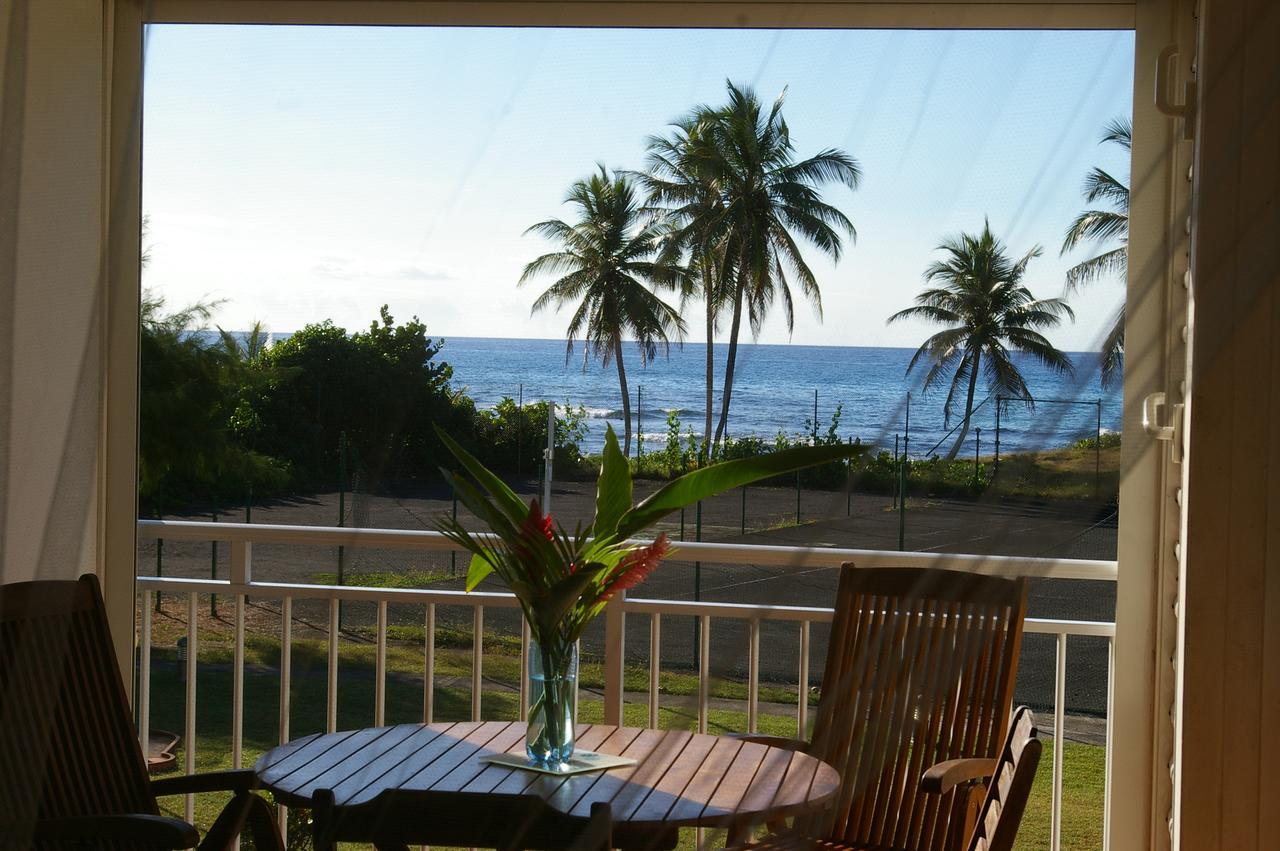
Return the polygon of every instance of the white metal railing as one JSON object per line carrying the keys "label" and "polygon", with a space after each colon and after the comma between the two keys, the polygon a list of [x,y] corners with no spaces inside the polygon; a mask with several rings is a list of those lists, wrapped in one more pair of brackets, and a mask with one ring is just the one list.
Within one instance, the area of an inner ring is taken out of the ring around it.
{"label": "white metal railing", "polygon": [[[234,597],[232,760],[235,767],[242,766],[246,608],[249,597],[281,602],[281,639],[279,741],[289,739],[292,625],[294,600],[328,600],[328,645],[326,730],[336,730],[341,600],[376,603],[375,725],[385,721],[389,604],[416,604],[425,607],[423,722],[433,721],[436,609],[440,605],[471,607],[473,614],[471,681],[471,717],[481,720],[484,609],[518,607],[515,598],[507,593],[321,585],[255,581],[252,574],[254,544],[337,546],[428,552],[455,552],[455,545],[438,532],[181,521],[139,520],[139,538],[195,542],[221,541],[230,544],[230,578],[224,580],[137,576],[141,598],[141,652],[139,718],[144,750],[148,746],[152,595],[158,593],[187,598],[186,701],[184,719],[185,769],[195,771],[196,718],[197,602],[201,593]],[[829,608],[629,598],[621,594],[606,608],[603,674],[605,723],[621,723],[624,698],[625,624],[627,614],[650,616],[648,724],[658,726],[661,628],[664,615],[696,618],[699,625],[697,710],[699,731],[706,732],[710,708],[710,637],[713,619],[746,622],[748,633],[747,731],[756,732],[759,716],[760,633],[763,622],[796,624],[800,649],[797,676],[797,726],[802,733],[807,729],[811,624],[831,622],[834,612]],[[808,569],[843,565],[941,567],[997,575],[1114,582],[1118,573],[1115,561],[1059,559],[710,543],[678,542],[675,558],[713,564],[745,564]],[[1107,742],[1110,738],[1115,623],[1027,618],[1024,632],[1055,636],[1051,850],[1059,851],[1061,831],[1067,654],[1067,636],[1092,636],[1108,639]],[[527,624],[521,624],[520,719],[526,718],[529,694],[527,660],[530,635]],[[1108,784],[1104,822],[1109,819],[1110,789]],[[187,796],[186,814],[193,815],[193,797]]]}

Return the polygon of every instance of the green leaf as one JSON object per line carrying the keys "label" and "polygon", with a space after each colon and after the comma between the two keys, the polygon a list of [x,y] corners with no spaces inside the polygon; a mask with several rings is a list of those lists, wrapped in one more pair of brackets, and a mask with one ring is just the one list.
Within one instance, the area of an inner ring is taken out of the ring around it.
{"label": "green leaf", "polygon": [[513,524],[519,524],[527,514],[528,508],[520,498],[497,476],[490,471],[477,459],[465,450],[438,425],[434,425],[435,431],[445,445],[477,482],[489,492],[497,506],[506,514]]}
{"label": "green leaf", "polygon": [[491,561],[491,557],[475,553],[472,557],[469,564],[466,577],[466,590],[469,592],[475,589],[483,579],[487,577],[495,569]]}
{"label": "green leaf", "polygon": [[547,630],[554,629],[568,614],[585,590],[595,579],[604,566],[586,565],[573,574],[569,575],[552,586],[544,597],[538,601],[537,612],[541,626]]}
{"label": "green leaf", "polygon": [[841,460],[861,454],[868,448],[860,443],[822,446],[806,446],[769,453],[765,455],[719,463],[691,472],[672,481],[622,516],[616,534],[621,538],[631,537],[670,513],[725,491],[761,480],[800,469]]}
{"label": "green leaf", "polygon": [[629,462],[622,452],[612,426],[607,426],[601,471],[599,478],[593,533],[597,538],[607,538],[615,532],[620,518],[631,508],[633,491]]}

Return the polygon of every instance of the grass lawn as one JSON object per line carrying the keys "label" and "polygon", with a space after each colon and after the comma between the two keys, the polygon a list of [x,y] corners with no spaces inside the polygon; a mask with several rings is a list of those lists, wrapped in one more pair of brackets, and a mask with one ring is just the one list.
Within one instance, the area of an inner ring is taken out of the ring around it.
{"label": "grass lawn", "polygon": [[[197,682],[196,769],[202,771],[231,767],[231,648],[217,632],[202,631]],[[1067,742],[1065,758],[1063,849],[1100,849],[1105,752],[1099,747]],[[277,743],[279,642],[271,637],[251,634],[246,639],[244,762],[247,766]],[[325,729],[327,644],[319,640],[296,640],[293,649],[290,737],[295,738]],[[374,719],[373,646],[344,641],[339,654],[338,729],[371,726]],[[389,646],[385,720],[390,724],[422,720],[422,647],[394,643]],[[173,647],[157,630],[152,678],[151,717],[154,728],[182,732],[185,695]],[[518,715],[518,694],[509,687],[517,684],[519,660],[506,641],[495,641],[492,647],[486,641],[485,676],[488,685],[482,699],[483,719],[514,720]],[[439,721],[468,720],[470,715],[470,651],[445,647],[438,651],[434,719]],[[1051,762],[1048,746],[1019,839],[1019,851],[1048,850]],[[710,711],[709,731],[715,733],[746,730],[746,715],[745,710],[717,709]],[[795,735],[795,715],[761,713],[758,726],[762,732]],[[696,713],[663,707],[658,725],[671,729],[697,729]],[[663,672],[663,691],[668,694],[693,694],[698,677],[677,672]],[[207,829],[226,796],[201,795],[196,798],[196,825]],[[761,701],[795,704],[795,689],[761,686]],[[582,697],[579,719],[586,723],[603,721],[602,702]],[[720,681],[713,692],[722,698],[745,698],[746,684]],[[649,713],[646,704],[627,704],[625,723],[645,726]],[[627,689],[647,690],[647,670],[638,668],[627,671]],[[599,665],[583,665],[583,685],[590,688],[601,685]],[[291,832],[291,847],[309,847],[305,829],[297,822]],[[182,798],[163,801],[169,813],[182,816]],[[689,831],[681,845],[692,849],[695,835]],[[463,679],[460,687],[443,680],[452,675]],[[185,765],[185,752],[179,750],[178,765]]]}

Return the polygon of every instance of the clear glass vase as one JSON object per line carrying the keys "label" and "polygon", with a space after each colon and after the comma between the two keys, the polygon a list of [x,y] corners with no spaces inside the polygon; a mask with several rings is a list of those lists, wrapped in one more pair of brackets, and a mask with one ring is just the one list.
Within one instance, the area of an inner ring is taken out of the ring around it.
{"label": "clear glass vase", "polygon": [[544,647],[534,640],[530,643],[528,660],[531,691],[526,742],[526,749],[531,765],[550,770],[566,770],[575,745],[574,716],[574,700],[578,671],[578,653],[576,643],[568,643],[563,646]]}

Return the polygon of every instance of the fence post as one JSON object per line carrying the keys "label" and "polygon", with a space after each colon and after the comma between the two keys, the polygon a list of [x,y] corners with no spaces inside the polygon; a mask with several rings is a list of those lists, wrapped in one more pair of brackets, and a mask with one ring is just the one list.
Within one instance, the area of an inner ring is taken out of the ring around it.
{"label": "fence post", "polygon": [[[701,583],[701,561],[694,561],[694,601],[700,601]],[[695,539],[700,542],[702,538],[702,502],[700,501],[696,504],[695,525]],[[700,645],[700,618],[695,617],[693,623],[693,651],[697,662],[698,649]],[[684,530],[682,513],[682,540]]]}
{"label": "fence post", "polygon": [[[853,484],[852,467],[852,455],[846,459],[846,502],[847,516],[851,516],[851,501]],[[846,442],[850,445],[853,445],[853,437],[849,437]]]}
{"label": "fence post", "polygon": [[746,506],[747,502],[747,487],[745,484],[741,489],[741,534],[745,535]]}
{"label": "fence post", "polygon": [[898,490],[899,482],[899,443],[900,435],[895,432],[895,441],[893,458],[893,462],[890,485],[891,489],[891,504],[894,509],[898,508],[899,494]]}
{"label": "fence post", "polygon": [[[457,518],[458,500],[456,492],[456,486],[451,485],[452,503],[451,515],[454,522],[456,523]],[[457,550],[452,548],[450,552],[451,570],[451,577],[456,577],[456,566]]]}
{"label": "fence post", "polygon": [[518,391],[517,418],[516,475],[521,476],[522,460],[523,392],[523,386],[520,382]]}
{"label": "fence post", "polygon": [[548,414],[547,429],[547,445],[545,451],[545,476],[543,486],[543,502],[542,509],[545,514],[550,512],[552,483],[556,418],[555,405],[554,401],[548,400],[547,405]]}
{"label": "fence post", "polygon": [[899,551],[905,551],[905,521],[907,490],[907,470],[908,460],[904,450],[900,460],[899,471],[900,480],[899,485]]}
{"label": "fence post", "polygon": [[[347,476],[347,460],[348,446],[346,432],[341,431],[339,441],[339,484],[338,527],[345,527],[345,491]],[[344,583],[345,549],[341,544],[338,548],[337,571],[337,583],[340,587]],[[339,627],[342,622],[342,616],[343,600],[338,600],[338,615]]]}
{"label": "fence post", "polygon": [[995,438],[993,468],[993,480],[998,473],[1000,457],[1001,418],[1002,400],[1002,396],[997,393],[996,398],[995,427]]}
{"label": "fence post", "polygon": [[604,724],[619,725],[623,724],[625,632],[625,613],[624,606],[626,594],[625,588],[621,593],[615,595],[605,607],[604,674]]}
{"label": "fence post", "polygon": [[[156,577],[163,577],[163,538],[158,537],[156,541]],[[162,592],[157,590],[155,597],[155,610],[158,614],[162,609],[161,602]],[[157,505],[156,518],[163,521],[163,508],[162,503],[158,502]]]}
{"label": "fence post", "polygon": [[[218,543],[216,537],[211,543],[211,572],[210,576],[212,580],[216,580],[217,569]],[[218,602],[216,593],[210,595],[210,615],[214,618],[218,618]],[[212,522],[218,523],[218,515],[216,502],[212,512]]]}
{"label": "fence post", "polygon": [[909,451],[910,409],[911,411],[911,393],[908,391],[906,399],[906,412],[905,425],[903,437],[903,446],[902,455],[905,459]]}
{"label": "fence post", "polygon": [[979,474],[980,462],[979,457],[980,449],[981,433],[982,429],[978,426],[975,430],[975,450],[974,473],[975,482],[977,479]]}
{"label": "fence post", "polygon": [[637,436],[636,453],[636,458],[639,459],[643,453],[643,433],[642,426],[643,404],[643,386],[638,383],[637,390],[636,438]]}
{"label": "fence post", "polygon": [[1095,445],[1095,499],[1100,498],[1100,460],[1101,438],[1101,398],[1095,400],[1096,410]]}

